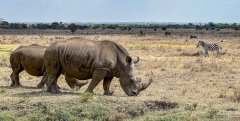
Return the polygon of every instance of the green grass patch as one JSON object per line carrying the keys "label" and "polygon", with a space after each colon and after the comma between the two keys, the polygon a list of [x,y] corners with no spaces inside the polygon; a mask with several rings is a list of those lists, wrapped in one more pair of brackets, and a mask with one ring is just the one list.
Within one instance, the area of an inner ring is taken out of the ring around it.
{"label": "green grass patch", "polygon": [[15,116],[16,117],[14,112],[8,111],[1,111],[0,114],[0,121],[15,121],[16,120]]}
{"label": "green grass patch", "polygon": [[89,101],[89,100],[93,99],[93,94],[91,93],[83,93],[82,96],[82,101],[85,102]]}
{"label": "green grass patch", "polygon": [[106,120],[108,118],[106,117],[110,117],[107,115],[111,113],[110,112],[107,108],[102,105],[91,105],[93,106],[86,107],[83,109],[82,116],[87,117],[89,119],[100,121]]}
{"label": "green grass patch", "polygon": [[0,94],[4,94],[6,92],[4,88],[0,88]]}
{"label": "green grass patch", "polygon": [[0,47],[0,57],[4,57],[8,55],[14,50],[18,47],[20,46],[17,44],[1,44]]}

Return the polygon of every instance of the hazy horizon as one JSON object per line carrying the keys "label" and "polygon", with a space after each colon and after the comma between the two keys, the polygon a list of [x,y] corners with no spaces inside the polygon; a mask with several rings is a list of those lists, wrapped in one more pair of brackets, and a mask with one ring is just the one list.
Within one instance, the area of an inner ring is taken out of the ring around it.
{"label": "hazy horizon", "polygon": [[74,0],[70,1],[58,0],[42,0],[38,1],[28,0],[1,0],[0,11],[0,17],[9,22],[40,23],[62,22],[67,23],[72,22],[83,23],[113,23],[120,22],[130,23],[134,22],[141,23],[148,23],[152,22],[157,23],[204,23],[212,22],[217,23],[240,23],[240,17],[237,13],[237,11],[240,11],[240,2],[237,0],[186,0],[183,1],[179,0],[167,0],[169,1],[161,0],[99,0]]}

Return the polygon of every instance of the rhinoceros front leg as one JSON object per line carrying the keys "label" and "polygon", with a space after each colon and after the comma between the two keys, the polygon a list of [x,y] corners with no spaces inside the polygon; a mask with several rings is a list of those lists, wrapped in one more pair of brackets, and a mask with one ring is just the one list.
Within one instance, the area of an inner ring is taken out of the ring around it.
{"label": "rhinoceros front leg", "polygon": [[113,77],[105,77],[103,83],[104,95],[112,95],[112,91],[111,93],[109,89],[110,87],[111,82],[113,78]]}
{"label": "rhinoceros front leg", "polygon": [[37,86],[37,88],[43,88],[45,83],[46,83],[48,78],[46,73],[45,72],[40,82]]}
{"label": "rhinoceros front leg", "polygon": [[92,76],[92,79],[88,87],[85,92],[92,93],[93,93],[93,90],[98,84],[105,76],[107,72],[106,70],[98,69],[96,70],[95,70]]}

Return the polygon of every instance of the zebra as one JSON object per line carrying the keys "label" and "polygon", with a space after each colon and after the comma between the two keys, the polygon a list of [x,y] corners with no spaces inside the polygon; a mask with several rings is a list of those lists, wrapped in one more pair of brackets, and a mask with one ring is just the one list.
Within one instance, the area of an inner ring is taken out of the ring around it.
{"label": "zebra", "polygon": [[202,46],[205,51],[205,57],[208,56],[209,57],[208,51],[216,51],[217,55],[215,56],[221,56],[220,50],[222,50],[221,46],[220,46],[217,44],[216,43],[212,44],[207,44],[203,41],[198,41],[197,47]]}

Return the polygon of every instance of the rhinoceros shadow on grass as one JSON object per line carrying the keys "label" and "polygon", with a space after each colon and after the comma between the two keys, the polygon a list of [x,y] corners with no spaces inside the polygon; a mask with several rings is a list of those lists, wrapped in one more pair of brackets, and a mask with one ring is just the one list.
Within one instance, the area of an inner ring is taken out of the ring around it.
{"label": "rhinoceros shadow on grass", "polygon": [[70,92],[62,92],[59,94],[54,94],[48,93],[42,90],[38,91],[34,91],[28,92],[17,93],[10,96],[15,97],[37,97],[50,96],[54,96],[69,95],[77,95],[75,96],[80,95],[82,95],[80,93],[76,92],[68,91]]}
{"label": "rhinoceros shadow on grass", "polygon": [[[40,89],[38,87],[26,86],[21,86],[21,88],[28,89]],[[8,86],[0,86],[0,88],[11,89],[15,88],[14,87]]]}

